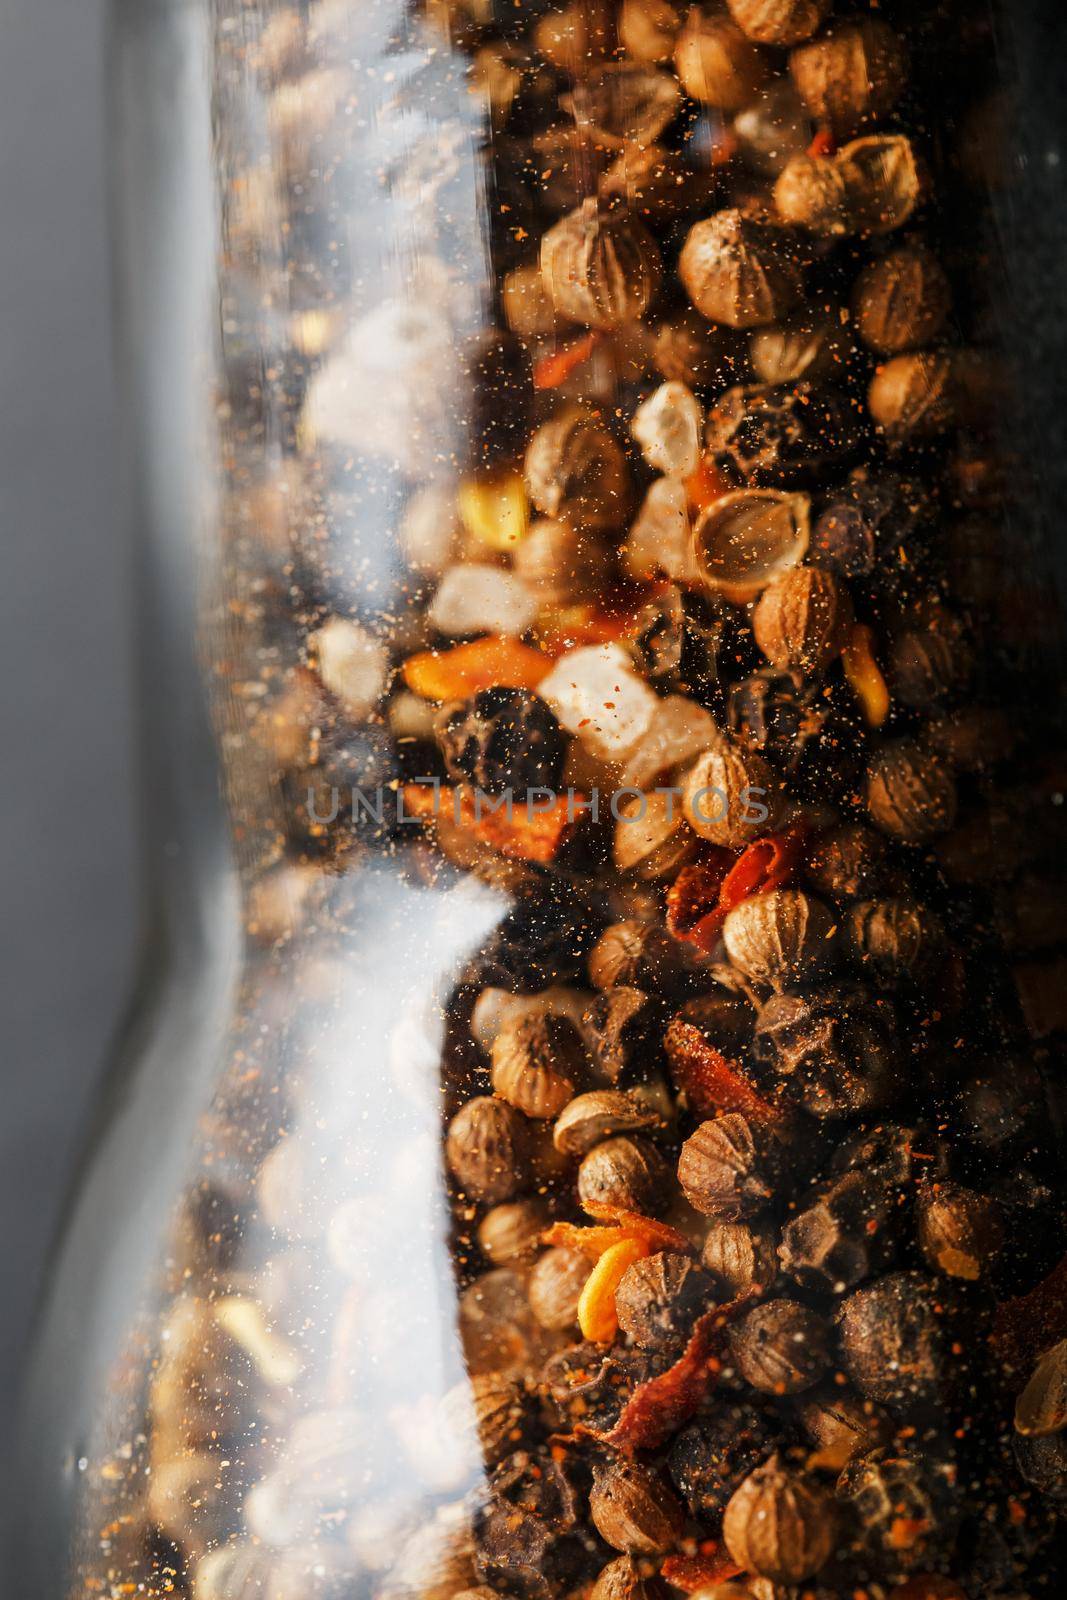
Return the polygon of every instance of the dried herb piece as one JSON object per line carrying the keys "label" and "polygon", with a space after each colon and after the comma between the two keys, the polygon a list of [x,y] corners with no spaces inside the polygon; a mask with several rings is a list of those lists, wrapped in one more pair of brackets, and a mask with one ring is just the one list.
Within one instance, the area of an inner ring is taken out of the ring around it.
{"label": "dried herb piece", "polygon": [[772,665],[780,671],[798,672],[802,677],[812,677],[826,671],[843,649],[851,631],[853,620],[852,606],[847,590],[833,574],[815,567],[799,567],[777,578],[764,590],[753,615],[753,630],[757,643]]}

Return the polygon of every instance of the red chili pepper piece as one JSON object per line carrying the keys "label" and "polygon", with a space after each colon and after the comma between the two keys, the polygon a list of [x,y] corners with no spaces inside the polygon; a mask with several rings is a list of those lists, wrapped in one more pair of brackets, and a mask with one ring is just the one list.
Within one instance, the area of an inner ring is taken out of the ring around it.
{"label": "red chili pepper piece", "polygon": [[713,1541],[707,1541],[694,1555],[671,1555],[663,1563],[660,1574],[668,1584],[690,1594],[719,1583],[725,1582],[740,1574],[743,1569],[726,1554],[720,1545]]}
{"label": "red chili pepper piece", "polygon": [[736,1112],[761,1123],[773,1123],[781,1120],[781,1113],[753,1088],[738,1068],[709,1043],[694,1025],[675,1017],[669,1025],[665,1037],[665,1046],[673,1082],[678,1090],[685,1093],[692,1108],[700,1114],[713,1114],[717,1112]]}
{"label": "red chili pepper piece", "polygon": [[716,850],[699,862],[683,868],[669,888],[666,899],[666,918],[669,931],[675,937],[695,944],[707,954],[718,938],[718,928],[712,935],[706,925],[717,916],[720,894],[731,868],[729,852]]}
{"label": "red chili pepper piece", "polygon": [[837,148],[836,140],[829,128],[823,127],[816,132],[807,149],[808,156],[814,158],[833,156],[836,152]]}
{"label": "red chili pepper piece", "polygon": [[607,1434],[599,1434],[594,1430],[581,1429],[611,1446],[629,1452],[657,1448],[693,1415],[717,1379],[720,1368],[716,1355],[724,1329],[751,1297],[746,1295],[728,1304],[705,1313],[696,1323],[684,1353],[667,1371],[639,1385],[627,1402],[617,1423]]}
{"label": "red chili pepper piece", "polygon": [[572,373],[591,356],[599,339],[598,332],[592,331],[577,340],[538,360],[533,367],[532,379],[534,390],[543,390],[556,388],[563,384]]}

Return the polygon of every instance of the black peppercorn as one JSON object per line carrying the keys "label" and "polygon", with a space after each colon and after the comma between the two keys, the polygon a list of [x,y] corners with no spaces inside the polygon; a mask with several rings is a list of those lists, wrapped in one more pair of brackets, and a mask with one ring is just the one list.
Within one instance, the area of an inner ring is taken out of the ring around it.
{"label": "black peppercorn", "polygon": [[780,1444],[781,1427],[770,1414],[750,1404],[723,1402],[710,1414],[692,1421],[673,1438],[667,1460],[668,1473],[697,1521],[717,1521],[738,1485]]}
{"label": "black peppercorn", "polygon": [[490,1478],[485,1500],[474,1517],[475,1566],[479,1577],[492,1586],[528,1600],[552,1600],[552,1596],[590,1581],[602,1563],[602,1548],[587,1527],[585,1517],[585,1474],[574,1456],[558,1459],[553,1454],[518,1452],[507,1458]]}
{"label": "black peppercorn", "polygon": [[713,1305],[714,1281],[687,1256],[661,1251],[637,1262],[626,1271],[616,1292],[615,1301],[620,1327],[636,1344],[650,1348],[675,1347],[687,1339],[696,1318]]}
{"label": "black peppercorn", "polygon": [[732,470],[741,482],[754,485],[771,485],[800,481],[845,460],[858,447],[860,429],[854,409],[837,392],[804,382],[779,385],[740,386],[727,390],[710,414],[705,435],[708,449],[715,460]]}
{"label": "black peppercorn", "polygon": [[779,1396],[796,1394],[812,1386],[825,1371],[828,1361],[829,1330],[823,1319],[807,1307],[794,1300],[781,1298],[764,1301],[730,1328],[729,1344],[733,1360],[742,1377],[761,1393]]}
{"label": "black peppercorn", "polygon": [[891,1247],[890,1227],[895,1211],[889,1190],[860,1171],[853,1171],[829,1183],[816,1200],[792,1218],[783,1231],[779,1254],[783,1270],[802,1284],[839,1293],[853,1287],[885,1264]]}
{"label": "black peppercorn", "polygon": [[618,986],[600,992],[583,1016],[584,1033],[592,1057],[594,1073],[605,1082],[614,1085],[631,1082],[645,1076],[659,1064],[663,1031],[663,1009],[659,1002],[634,987]]}
{"label": "black peppercorn", "polygon": [[437,736],[449,775],[455,781],[468,783],[494,797],[511,790],[517,801],[525,803],[527,791],[539,787],[554,789],[559,785],[568,742],[548,705],[529,690],[495,687],[480,691],[469,700],[444,709],[437,725]]}
{"label": "black peppercorn", "polygon": [[753,1044],[756,1055],[788,1094],[812,1115],[823,1118],[841,1117],[888,1104],[898,1088],[898,1058],[894,1038],[896,1026],[895,1014],[888,1001],[874,998],[858,986],[841,984],[800,995],[784,994],[771,997],[758,1014]]}
{"label": "black peppercorn", "polygon": [[897,1578],[935,1567],[952,1545],[959,1513],[955,1491],[957,1471],[949,1461],[911,1451],[880,1448],[847,1463],[837,1483],[838,1498],[851,1508],[856,1533],[850,1553],[863,1569]]}
{"label": "black peppercorn", "polygon": [[817,518],[812,531],[810,560],[846,578],[863,579],[875,576],[891,579],[907,570],[902,565],[902,553],[907,549],[909,563],[914,563],[914,544],[929,515],[925,491],[907,480],[891,477],[872,479],[862,472],[852,476],[844,490],[827,504]]}
{"label": "black peppercorn", "polygon": [[740,742],[752,745],[788,774],[800,767],[809,744],[818,740],[831,712],[825,697],[813,686],[804,684],[798,674],[767,669],[730,686],[727,703],[727,718],[730,729]]}
{"label": "black peppercorn", "polygon": [[953,1358],[949,1356],[950,1337],[946,1330],[954,1308],[946,1290],[919,1272],[897,1272],[855,1292],[843,1303],[837,1319],[843,1363],[856,1386],[867,1397],[893,1408],[907,1410],[919,1404],[944,1404]]}
{"label": "black peppercorn", "polygon": [[866,898],[876,893],[885,881],[887,869],[887,848],[884,839],[872,830],[859,823],[844,823],[818,837],[808,852],[805,863],[805,875],[819,893],[835,900],[849,900]]}
{"label": "black peppercorn", "polygon": [[578,1419],[597,1431],[608,1432],[618,1420],[627,1401],[638,1386],[654,1375],[670,1357],[657,1352],[624,1348],[618,1345],[609,1350],[593,1343],[582,1343],[569,1346],[550,1358],[541,1375],[539,1388],[550,1414],[561,1428],[570,1429]]}

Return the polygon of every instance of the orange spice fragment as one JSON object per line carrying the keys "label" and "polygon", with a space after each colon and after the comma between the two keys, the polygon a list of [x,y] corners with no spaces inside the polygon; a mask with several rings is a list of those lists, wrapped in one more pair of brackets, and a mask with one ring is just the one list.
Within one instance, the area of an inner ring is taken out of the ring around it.
{"label": "orange spice fragment", "polygon": [[446,701],[466,697],[491,687],[534,689],[552,667],[551,658],[539,650],[508,637],[490,635],[441,651],[420,652],[408,658],[402,669],[405,683],[416,694],[427,699]]}

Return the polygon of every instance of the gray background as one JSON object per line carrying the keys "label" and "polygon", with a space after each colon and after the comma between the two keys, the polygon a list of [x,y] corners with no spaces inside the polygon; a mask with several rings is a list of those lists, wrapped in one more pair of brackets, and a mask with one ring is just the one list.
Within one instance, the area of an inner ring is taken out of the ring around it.
{"label": "gray background", "polygon": [[128,550],[115,510],[114,425],[105,162],[104,5],[101,0],[1,0],[0,82],[0,520],[5,558],[0,586],[0,760],[0,863],[5,937],[0,993],[3,997],[4,1084],[0,1110],[0,1441],[8,1439],[17,1370],[48,1239],[54,1230],[85,1116],[132,973],[135,925],[131,784],[131,604]]}

